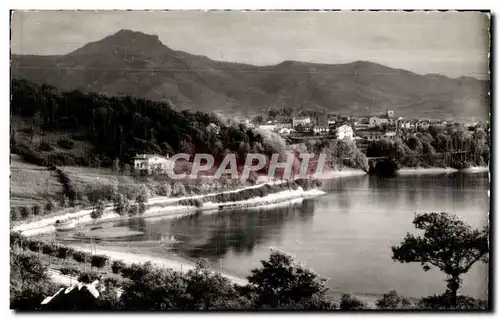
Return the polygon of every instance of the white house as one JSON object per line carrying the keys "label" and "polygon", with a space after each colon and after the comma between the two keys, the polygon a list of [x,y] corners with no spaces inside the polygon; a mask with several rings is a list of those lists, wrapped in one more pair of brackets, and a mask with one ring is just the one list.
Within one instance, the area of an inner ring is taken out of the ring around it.
{"label": "white house", "polygon": [[274,131],[277,129],[277,125],[275,124],[262,124],[257,127],[265,130]]}
{"label": "white house", "polygon": [[152,172],[163,174],[167,172],[168,170],[173,169],[173,163],[168,157],[164,157],[159,155],[141,154],[134,157],[134,169],[137,171],[146,171],[149,173],[154,173]]}
{"label": "white house", "polygon": [[343,125],[339,127],[338,126],[336,133],[337,139],[349,139],[353,138],[353,129],[348,125]]}
{"label": "white house", "polygon": [[299,125],[306,125],[311,124],[311,118],[309,117],[294,117],[292,120],[292,125],[294,128]]}
{"label": "white house", "polygon": [[384,124],[388,124],[389,122],[390,121],[386,118],[384,118],[373,116],[369,118],[369,127],[376,127],[381,126]]}

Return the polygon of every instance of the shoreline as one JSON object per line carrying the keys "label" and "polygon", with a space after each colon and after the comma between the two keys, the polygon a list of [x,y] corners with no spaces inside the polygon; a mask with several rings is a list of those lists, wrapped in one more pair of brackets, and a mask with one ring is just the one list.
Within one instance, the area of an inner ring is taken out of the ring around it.
{"label": "shoreline", "polygon": [[[200,207],[185,205],[176,205],[174,204],[187,199],[198,199],[220,193],[213,193],[202,195],[196,195],[172,198],[168,197],[156,197],[149,199],[147,204],[148,208],[144,214],[136,216],[120,216],[113,211],[112,205],[106,205],[103,216],[97,220],[93,220],[90,215],[93,209],[86,208],[75,212],[58,215],[31,222],[19,224],[12,228],[13,231],[20,231],[26,236],[32,236],[54,231],[56,230],[54,224],[58,220],[73,221],[79,224],[97,223],[138,218],[157,217],[161,216],[166,217],[175,217],[197,212],[198,211],[206,211],[228,209],[232,209],[259,208],[299,199],[323,195],[325,192],[318,189],[313,189],[305,191],[300,187],[295,190],[286,190],[261,197],[256,197],[244,200],[233,202],[225,202],[221,203],[207,202]],[[259,184],[236,190],[221,193],[230,193],[237,192],[241,190],[262,187],[266,184]],[[275,184],[283,183],[280,181]]]}

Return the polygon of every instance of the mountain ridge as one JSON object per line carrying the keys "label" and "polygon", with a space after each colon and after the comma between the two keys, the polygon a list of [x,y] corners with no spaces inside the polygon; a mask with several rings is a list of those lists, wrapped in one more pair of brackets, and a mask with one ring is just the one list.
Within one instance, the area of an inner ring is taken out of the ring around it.
{"label": "mountain ridge", "polygon": [[289,107],[294,109],[305,108],[341,114],[376,114],[392,108],[399,115],[409,117],[470,118],[488,118],[489,92],[489,81],[463,76],[456,79],[437,74],[422,75],[403,69],[398,69],[367,61],[357,61],[341,64],[328,64],[286,60],[278,64],[263,66],[213,60],[208,57],[171,49],[160,41],[158,36],[130,30],[121,30],[100,40],[91,42],[65,55],[46,56],[26,55],[11,55],[11,73],[13,78],[24,78],[33,82],[50,84],[61,90],[78,90],[114,95],[129,95],[154,100],[169,100],[180,109],[188,109],[204,111],[219,111],[227,115],[264,113],[269,108]]}

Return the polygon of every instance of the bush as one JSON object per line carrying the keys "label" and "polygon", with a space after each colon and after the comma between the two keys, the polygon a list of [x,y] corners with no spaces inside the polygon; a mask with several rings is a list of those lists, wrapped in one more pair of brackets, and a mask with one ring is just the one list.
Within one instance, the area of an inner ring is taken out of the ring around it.
{"label": "bush", "polygon": [[57,257],[63,259],[65,259],[72,255],[74,252],[75,251],[71,248],[66,246],[59,246],[57,250]]}
{"label": "bush", "polygon": [[172,190],[172,188],[170,184],[166,183],[165,184],[159,185],[156,190],[157,195],[161,196],[165,196],[167,197],[171,196]]}
{"label": "bush", "polygon": [[83,272],[85,273],[81,273],[78,278],[78,281],[82,283],[86,283],[88,284],[100,279],[100,277],[97,273],[93,272]]}
{"label": "bush", "polygon": [[366,308],[366,304],[357,298],[349,294],[344,293],[341,297],[340,308],[342,310],[358,310]]}
{"label": "bush", "polygon": [[53,211],[56,207],[56,203],[52,198],[48,198],[50,199],[47,199],[47,203],[45,205],[45,211],[49,212]]}
{"label": "bush", "polygon": [[104,213],[104,208],[105,210],[104,203],[101,201],[99,201],[96,205],[91,213],[91,218],[94,219],[98,219],[102,217]]}
{"label": "bush", "polygon": [[405,309],[410,308],[411,304],[408,299],[400,297],[397,293],[396,291],[391,291],[388,293],[383,295],[382,299],[377,300],[376,305],[379,309]]}
{"label": "bush", "polygon": [[457,305],[455,308],[452,304],[452,300],[451,295],[445,292],[444,294],[438,295],[434,295],[422,298],[419,302],[418,305],[419,308],[432,310],[447,309],[475,310],[483,310],[488,309],[487,302],[483,300],[477,299],[467,296],[462,295],[457,297]]}
{"label": "bush", "polygon": [[56,245],[52,243],[44,243],[42,247],[42,252],[47,255],[55,256],[58,249],[57,245]]}
{"label": "bush", "polygon": [[21,218],[21,214],[18,208],[16,207],[11,207],[10,210],[10,217],[11,221],[16,221],[20,219]]}
{"label": "bush", "polygon": [[28,246],[29,250],[33,251],[34,252],[40,252],[43,246],[43,243],[39,241],[35,240],[29,240],[28,242]]}
{"label": "bush", "polygon": [[62,273],[60,274],[67,275],[73,277],[79,276],[80,274],[80,270],[77,269],[72,267],[64,267],[59,269],[59,271]]}
{"label": "bush", "polygon": [[29,207],[23,206],[21,207],[20,208],[20,214],[23,219],[27,219],[27,218],[31,217],[31,213],[32,213],[31,209],[27,208]]}
{"label": "bush", "polygon": [[120,214],[118,215],[122,216],[128,213],[130,207],[129,202],[127,198],[124,194],[116,194],[113,200],[114,209],[115,213]]}
{"label": "bush", "polygon": [[119,274],[124,267],[126,266],[124,262],[120,260],[116,260],[114,261],[113,261],[111,266],[113,274]]}
{"label": "bush", "polygon": [[32,212],[34,216],[36,216],[41,215],[41,214],[43,210],[41,205],[39,204],[37,204],[32,207]]}
{"label": "bush", "polygon": [[172,187],[172,191],[171,193],[173,197],[178,197],[185,196],[186,194],[186,190],[184,184],[183,184],[180,182],[175,182]]}
{"label": "bush", "polygon": [[91,258],[91,263],[92,267],[101,268],[103,268],[106,264],[109,259],[109,257],[104,255],[93,255]]}
{"label": "bush", "polygon": [[90,261],[91,259],[91,255],[87,253],[80,251],[74,251],[73,254],[73,259],[78,262],[81,263],[86,263]]}
{"label": "bush", "polygon": [[121,272],[123,277],[130,279],[134,281],[138,281],[142,279],[146,274],[150,273],[153,269],[151,262],[147,262],[143,264],[138,264],[134,263],[128,267],[124,267]]}
{"label": "bush", "polygon": [[139,212],[139,208],[137,204],[134,204],[130,205],[128,213],[129,216],[137,216]]}

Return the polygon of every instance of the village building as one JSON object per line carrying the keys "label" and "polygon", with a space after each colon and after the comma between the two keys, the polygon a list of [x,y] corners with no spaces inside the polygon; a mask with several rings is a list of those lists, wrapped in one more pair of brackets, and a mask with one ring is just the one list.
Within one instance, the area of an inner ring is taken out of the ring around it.
{"label": "village building", "polygon": [[137,155],[133,158],[134,162],[134,171],[145,171],[149,174],[155,173],[160,174],[165,174],[173,168],[173,162],[170,160],[168,154],[166,157],[159,155],[143,154],[139,154],[141,155]]}
{"label": "village building", "polygon": [[292,120],[292,125],[294,128],[299,125],[305,126],[311,124],[311,118],[309,117],[294,117]]}
{"label": "village building", "polygon": [[384,124],[388,124],[390,125],[396,123],[396,121],[394,117],[394,111],[390,110],[387,110],[385,115],[377,116],[373,116],[369,118],[369,127],[378,127],[383,125]]}
{"label": "village building", "polygon": [[336,135],[337,139],[352,139],[354,135],[353,129],[348,125],[343,125],[339,127],[338,127],[336,131]]}
{"label": "village building", "polygon": [[329,127],[325,125],[321,125],[323,126],[314,126],[313,131],[316,134],[325,134],[329,132]]}
{"label": "village building", "polygon": [[269,124],[265,123],[267,124],[262,124],[257,127],[264,130],[272,131],[275,131],[277,129],[277,125],[275,124]]}

